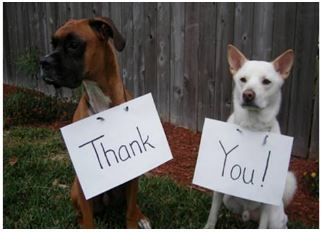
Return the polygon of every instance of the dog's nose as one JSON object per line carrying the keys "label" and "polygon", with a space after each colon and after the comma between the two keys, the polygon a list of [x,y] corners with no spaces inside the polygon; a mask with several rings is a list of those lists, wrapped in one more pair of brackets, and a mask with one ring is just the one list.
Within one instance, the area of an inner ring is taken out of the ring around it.
{"label": "dog's nose", "polygon": [[251,103],[255,98],[255,92],[253,90],[249,89],[247,91],[246,89],[243,93],[243,100],[247,103]]}

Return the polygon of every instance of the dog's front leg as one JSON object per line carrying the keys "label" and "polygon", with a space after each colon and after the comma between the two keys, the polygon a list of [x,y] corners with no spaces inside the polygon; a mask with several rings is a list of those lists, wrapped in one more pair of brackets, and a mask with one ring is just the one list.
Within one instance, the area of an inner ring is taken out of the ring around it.
{"label": "dog's front leg", "polygon": [[261,208],[261,213],[259,221],[259,227],[257,228],[262,229],[267,229],[268,225],[269,214],[269,210],[267,205],[263,204]]}
{"label": "dog's front leg", "polygon": [[261,212],[259,224],[259,228],[262,229],[270,228],[271,229],[287,229],[287,225],[288,219],[286,214],[285,214],[283,205],[277,206],[265,204],[261,207]]}
{"label": "dog's front leg", "polygon": [[211,207],[209,215],[208,220],[205,226],[206,229],[211,229],[215,228],[215,226],[217,222],[219,209],[220,209],[224,194],[217,192],[213,192],[213,198]]}
{"label": "dog's front leg", "polygon": [[96,227],[95,226],[93,220],[93,212],[92,201],[90,200],[86,200],[84,195],[77,177],[75,177],[74,181],[71,188],[71,197],[73,204],[79,215],[79,223],[81,228],[87,228],[87,229]]}
{"label": "dog's front leg", "polygon": [[138,182],[138,177],[136,179],[129,181],[126,186],[126,190],[127,208],[127,215],[126,213],[127,221],[127,228],[129,229],[142,228],[149,229],[151,228],[149,220],[143,215],[141,211],[137,205]]}

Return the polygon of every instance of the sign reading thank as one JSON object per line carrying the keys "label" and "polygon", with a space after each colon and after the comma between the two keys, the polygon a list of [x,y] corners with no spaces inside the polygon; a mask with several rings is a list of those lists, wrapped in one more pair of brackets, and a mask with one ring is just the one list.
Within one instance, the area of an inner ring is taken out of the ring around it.
{"label": "sign reading thank", "polygon": [[148,94],[115,107],[96,114],[67,126],[60,128],[75,170],[86,198],[87,199],[91,198],[139,176],[173,158],[151,94]]}
{"label": "sign reading thank", "polygon": [[236,125],[206,118],[204,124],[201,139],[200,147],[194,176],[193,183],[209,189],[250,200],[276,205],[280,205],[282,200],[292,146],[293,138],[283,135],[266,132],[251,132]]}

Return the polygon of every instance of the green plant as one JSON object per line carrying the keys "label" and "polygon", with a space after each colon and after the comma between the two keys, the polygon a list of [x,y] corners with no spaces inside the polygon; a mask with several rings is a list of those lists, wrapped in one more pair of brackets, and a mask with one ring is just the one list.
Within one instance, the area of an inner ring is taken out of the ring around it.
{"label": "green plant", "polygon": [[[310,172],[307,172],[307,171],[303,173],[303,179],[304,185],[308,186],[307,187],[307,191],[308,189],[312,195],[317,198],[319,197],[319,170],[317,167],[317,169]],[[319,163],[318,159],[317,161],[316,160],[317,164]]]}
{"label": "green plant", "polygon": [[25,75],[30,76],[37,79],[40,68],[39,63],[39,61],[40,53],[38,48],[29,48],[21,55],[17,58],[16,63],[18,70],[24,73]]}
{"label": "green plant", "polygon": [[5,128],[13,125],[22,124],[47,123],[52,122],[56,120],[71,120],[73,112],[77,106],[73,103],[60,101],[53,97],[47,96],[39,92],[22,89],[5,97],[4,100],[4,107],[3,111],[4,117],[4,124]]}

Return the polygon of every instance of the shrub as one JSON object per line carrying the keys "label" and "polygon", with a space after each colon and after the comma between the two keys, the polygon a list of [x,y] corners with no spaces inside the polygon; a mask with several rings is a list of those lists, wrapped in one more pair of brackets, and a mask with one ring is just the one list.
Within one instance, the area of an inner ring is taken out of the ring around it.
{"label": "shrub", "polygon": [[4,117],[4,126],[8,127],[11,125],[23,124],[48,123],[57,120],[72,120],[72,115],[76,107],[75,104],[64,101],[60,101],[53,97],[47,96],[39,92],[22,89],[18,89],[18,91],[10,94],[4,98],[4,107],[3,111]]}
{"label": "shrub", "polygon": [[40,53],[38,48],[30,48],[27,50],[17,58],[16,63],[18,70],[23,73],[34,78],[38,76],[39,70],[40,69],[39,65],[39,61]]}
{"label": "shrub", "polygon": [[[319,197],[319,170],[317,167],[317,169],[310,172],[307,172],[307,171],[303,173],[303,181],[307,188],[307,190],[309,190],[311,194],[312,195],[317,198]],[[316,161],[317,163],[318,165],[318,161]]]}

